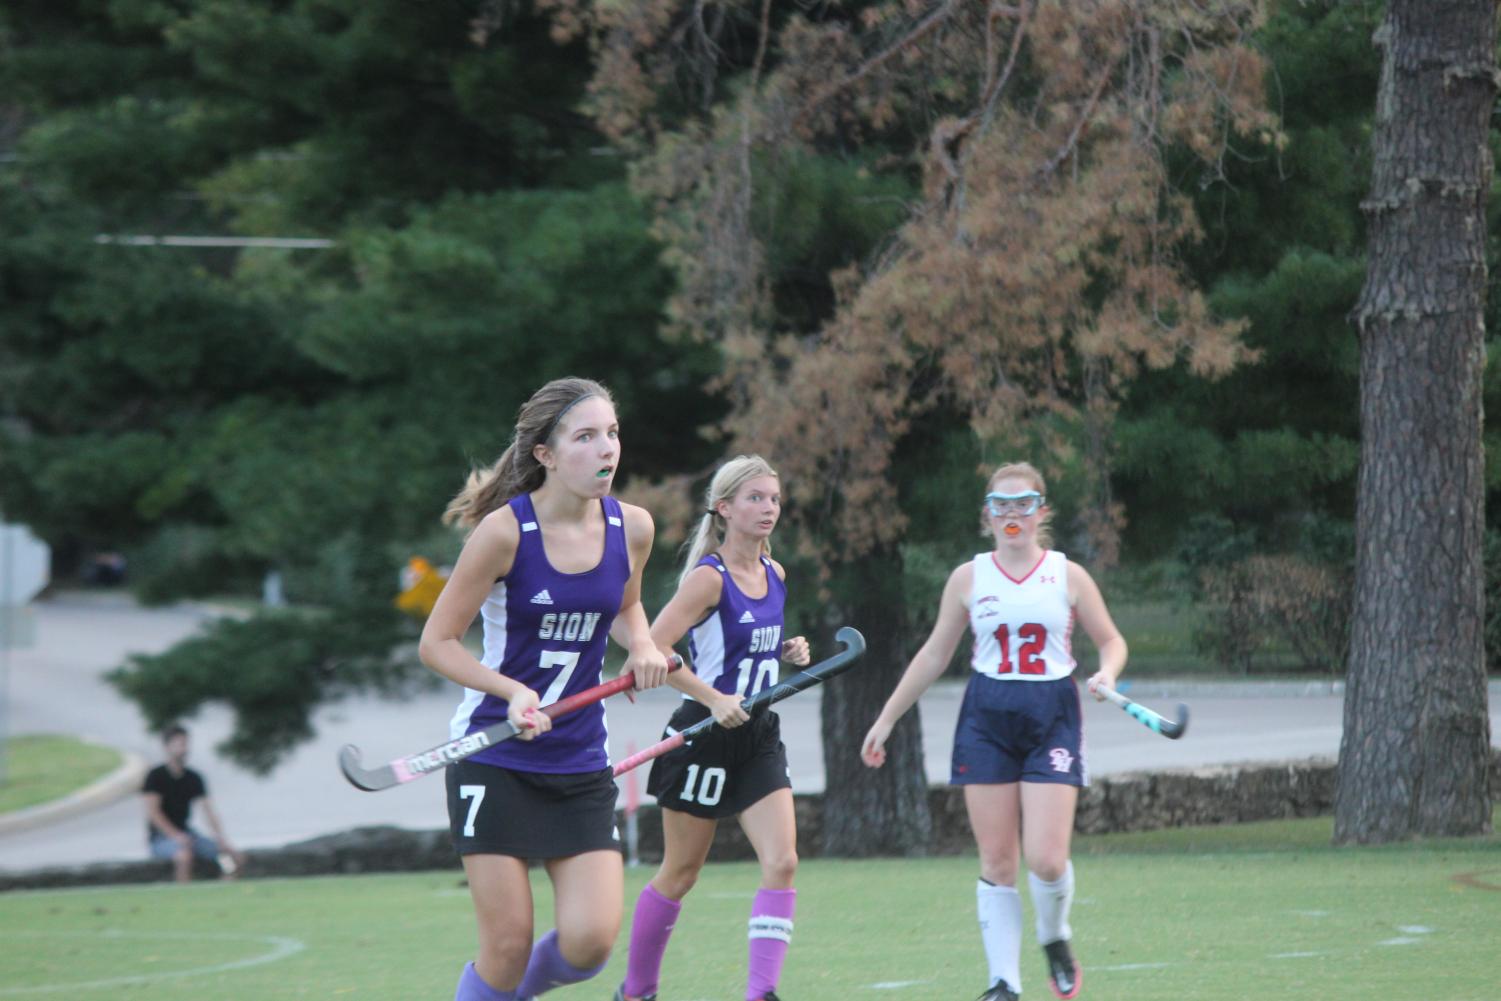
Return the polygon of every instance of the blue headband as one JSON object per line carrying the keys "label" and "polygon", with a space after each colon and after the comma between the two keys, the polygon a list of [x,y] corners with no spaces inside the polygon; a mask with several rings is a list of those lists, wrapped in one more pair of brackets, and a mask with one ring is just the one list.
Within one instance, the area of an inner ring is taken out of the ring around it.
{"label": "blue headband", "polygon": [[549,441],[563,419],[571,409],[587,398],[598,395],[591,390],[578,396],[560,411],[549,426],[542,440],[544,444]]}

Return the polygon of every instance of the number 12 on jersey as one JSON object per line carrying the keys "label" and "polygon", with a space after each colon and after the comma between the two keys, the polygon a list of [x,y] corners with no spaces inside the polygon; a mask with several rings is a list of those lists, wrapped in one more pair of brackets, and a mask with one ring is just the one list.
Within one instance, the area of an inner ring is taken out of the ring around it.
{"label": "number 12 on jersey", "polygon": [[[1018,628],[1017,635],[1022,642],[1017,652],[1017,670],[1019,674],[1030,675],[1046,674],[1046,662],[1041,657],[1047,638],[1047,630],[1042,624],[1028,623]],[[997,668],[997,674],[1011,673],[1013,669],[1010,648],[1009,624],[1003,623],[994,632],[1000,651],[1000,662]]]}

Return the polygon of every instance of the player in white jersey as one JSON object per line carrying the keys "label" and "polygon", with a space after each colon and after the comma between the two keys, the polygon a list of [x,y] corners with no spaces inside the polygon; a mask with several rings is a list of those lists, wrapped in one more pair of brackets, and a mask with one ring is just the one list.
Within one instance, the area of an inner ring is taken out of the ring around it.
{"label": "player in white jersey", "polygon": [[1049,548],[1044,478],[1028,463],[1002,465],[989,480],[981,521],[994,538],[994,548],[957,567],[946,582],[936,623],[865,737],[861,756],[871,768],[885,762],[884,745],[897,721],[947,668],[967,624],[974,639],[971,676],[956,729],[951,783],[964,786],[966,808],[981,859],[976,906],[989,969],[988,987],[979,1001],[1015,1001],[1020,992],[1021,903],[1016,887],[1022,856],[1026,861],[1039,941],[1044,948],[1051,987],[1060,998],[1074,998],[1080,987],[1080,969],[1073,956],[1068,915],[1075,885],[1069,856],[1078,788],[1086,783],[1080,708],[1070,641],[1076,619],[1099,650],[1099,670],[1087,681],[1091,693],[1113,685],[1126,665],[1127,649],[1093,580],[1084,569]]}

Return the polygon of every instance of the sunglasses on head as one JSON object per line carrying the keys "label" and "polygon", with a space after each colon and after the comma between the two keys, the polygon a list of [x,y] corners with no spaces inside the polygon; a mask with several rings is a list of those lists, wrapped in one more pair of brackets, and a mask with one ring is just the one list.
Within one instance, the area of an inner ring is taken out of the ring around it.
{"label": "sunglasses on head", "polygon": [[1043,495],[1036,490],[1010,494],[992,492],[986,495],[985,500],[988,513],[994,517],[1015,516],[1029,516],[1037,512],[1045,502]]}

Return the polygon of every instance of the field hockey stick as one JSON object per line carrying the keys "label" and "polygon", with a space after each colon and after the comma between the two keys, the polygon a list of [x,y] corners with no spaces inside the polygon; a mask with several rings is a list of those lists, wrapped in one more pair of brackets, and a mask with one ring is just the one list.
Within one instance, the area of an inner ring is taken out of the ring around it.
{"label": "field hockey stick", "polygon": [[[465,759],[486,748],[515,737],[523,731],[506,719],[484,729],[415,754],[404,756],[374,768],[365,768],[361,762],[361,753],[355,745],[346,745],[339,751],[339,766],[346,779],[359,789],[375,792],[413,781],[445,766]],[[619,677],[557,701],[540,710],[547,718],[554,719],[634,687],[634,675],[623,672]],[[674,653],[669,658],[669,673],[684,666],[681,657]]]}
{"label": "field hockey stick", "polygon": [[[764,689],[742,703],[742,708],[749,713],[778,702],[820,683],[848,669],[865,650],[865,639],[857,629],[846,626],[840,628],[834,637],[845,647],[840,652],[791,676],[772,687]],[[614,775],[618,777],[646,762],[670,752],[712,728],[716,720],[710,716],[614,764]]]}
{"label": "field hockey stick", "polygon": [[1097,691],[1147,728],[1167,738],[1176,740],[1185,733],[1188,723],[1189,713],[1187,705],[1180,703],[1177,708],[1177,720],[1169,720],[1156,712],[1131,700],[1108,685],[1100,685]]}

